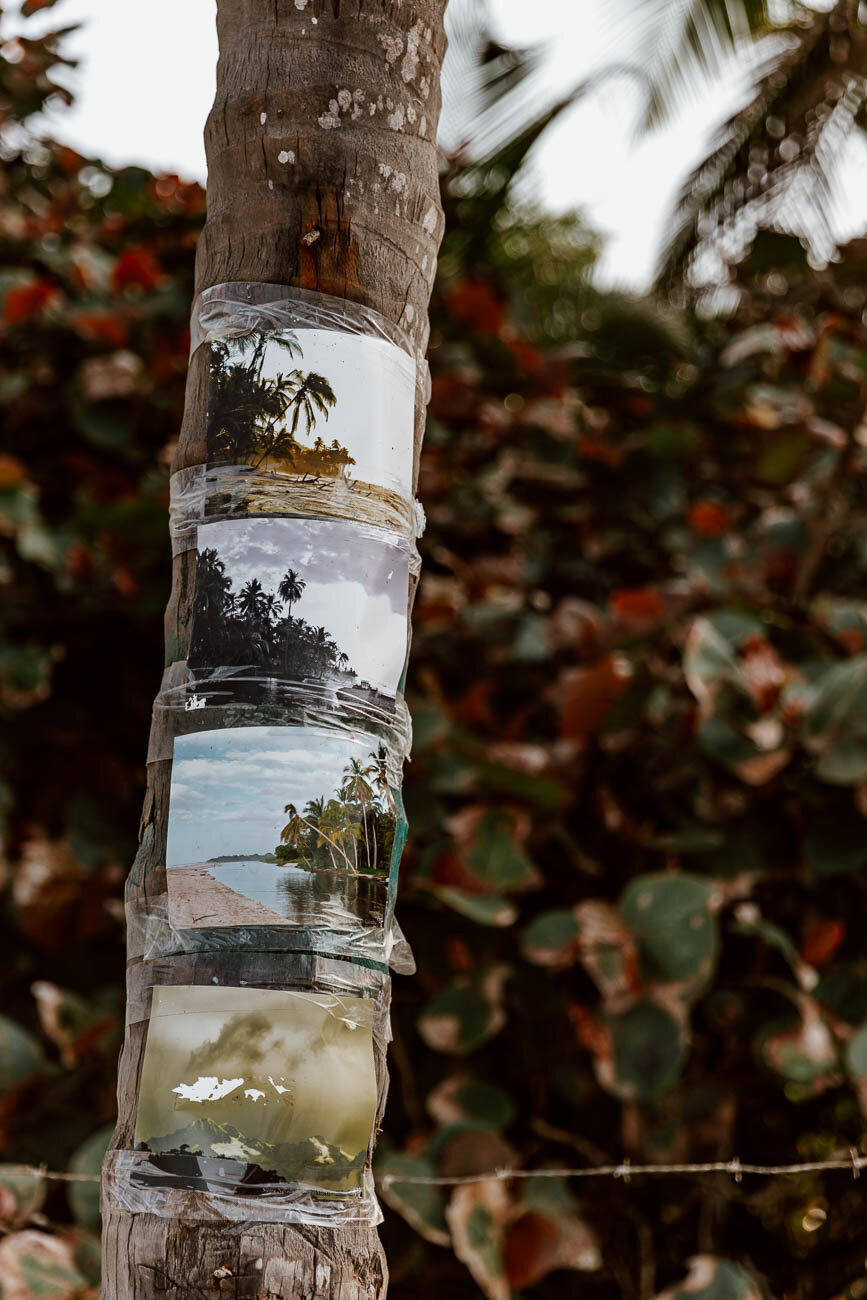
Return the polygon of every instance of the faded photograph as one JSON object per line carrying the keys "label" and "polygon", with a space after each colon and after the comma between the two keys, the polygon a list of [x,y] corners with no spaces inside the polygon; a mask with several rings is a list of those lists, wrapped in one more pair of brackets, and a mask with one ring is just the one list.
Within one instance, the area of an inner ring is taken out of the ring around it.
{"label": "faded photograph", "polygon": [[386,504],[394,497],[411,497],[415,386],[415,366],[411,358],[393,343],[375,337],[322,329],[265,329],[211,344],[207,434],[209,464],[247,467],[251,477],[243,506],[245,513],[257,513],[267,503],[267,477],[344,498],[346,515],[353,515],[352,497],[373,497]]}
{"label": "faded photograph", "polygon": [[[284,1182],[346,1191],[360,1187],[375,1117],[376,1095],[372,1032],[374,1003],[358,997],[302,992],[183,985],[155,988],[139,1092],[135,1135],[136,1149],[178,1156],[177,1170],[197,1168],[197,1158],[220,1160],[219,1174],[260,1183]],[[171,1171],[173,1162],[160,1161],[162,1169]]]}
{"label": "faded photograph", "polygon": [[175,738],[166,856],[170,922],[178,930],[232,926],[324,926],[343,931],[383,927],[397,821],[396,803],[388,782],[385,750],[361,734],[330,734],[303,727],[255,727],[207,731]]}
{"label": "faded photograph", "polygon": [[403,548],[342,521],[264,518],[210,523],[199,528],[193,623],[188,665],[196,676],[204,679],[225,668],[234,681],[269,679],[271,695],[280,700],[280,681],[307,682],[339,699],[368,704],[393,713],[395,695],[403,669],[407,647],[408,555]]}

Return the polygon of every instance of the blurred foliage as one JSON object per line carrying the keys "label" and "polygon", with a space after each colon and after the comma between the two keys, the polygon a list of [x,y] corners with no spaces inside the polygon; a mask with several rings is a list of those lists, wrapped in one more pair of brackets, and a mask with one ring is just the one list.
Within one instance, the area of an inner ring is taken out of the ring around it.
{"label": "blurred foliage", "polygon": [[[410,676],[416,739],[405,791],[413,836],[403,865],[400,916],[420,962],[417,978],[396,980],[391,1099],[379,1152],[380,1173],[466,1175],[501,1167],[727,1159],[780,1162],[844,1155],[862,1142],[867,1094],[867,962],[861,937],[867,860],[867,479],[867,242],[851,242],[827,270],[812,269],[798,240],[762,230],[731,274],[726,313],[599,293],[586,282],[597,244],[576,220],[523,219],[507,200],[509,164],[455,164],[443,184],[449,223],[432,310],[433,395],[419,490],[428,516]],[[0,192],[0,396],[5,434],[0,470],[5,847],[0,974],[0,1291],[5,1299],[95,1297],[97,1208],[87,1184],[50,1184],[21,1166],[95,1171],[112,1122],[123,991],[122,881],[134,849],[149,717],[162,656],[161,614],[168,595],[167,470],[182,408],[193,248],[205,204],[200,188],[135,169],[114,170],[29,134],[22,122],[49,98],[62,41],[4,43],[0,71],[4,166]],[[585,1183],[485,1181],[449,1190],[391,1182],[385,1231],[394,1297],[561,1297],[586,1284],[600,1300],[861,1298],[866,1292],[860,1187],[847,1173],[737,1183],[727,1176]]]}

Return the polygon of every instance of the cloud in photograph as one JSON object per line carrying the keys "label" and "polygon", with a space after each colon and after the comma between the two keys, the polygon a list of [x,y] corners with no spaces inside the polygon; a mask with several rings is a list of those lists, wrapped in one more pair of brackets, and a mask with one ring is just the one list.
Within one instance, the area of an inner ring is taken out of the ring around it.
{"label": "cloud in photograph", "polygon": [[330,735],[301,727],[252,727],[208,731],[175,738],[171,786],[166,861],[168,867],[197,864],[219,856],[272,853],[286,820],[284,806],[291,802],[301,809],[310,800],[329,795],[340,786],[344,769],[352,756],[364,762],[377,745],[373,738]]}
{"label": "cloud in photograph", "polygon": [[265,1162],[269,1148],[310,1143],[309,1160],[315,1165],[317,1152],[329,1146],[353,1157],[368,1148],[375,1116],[376,1088],[372,1041],[373,1003],[364,998],[303,992],[202,986],[169,986],[155,989],[138,1101],[135,1141],[161,1149],[158,1139],[194,1133],[212,1141],[211,1155],[232,1142],[238,1150],[222,1152]]}
{"label": "cloud in photograph", "polygon": [[276,592],[286,571],[292,567],[305,581],[304,593],[293,607],[293,614],[313,626],[324,626],[362,679],[390,694],[395,693],[406,655],[408,592],[408,554],[401,548],[346,522],[302,519],[254,519],[211,523],[198,528],[198,550],[215,549],[237,594],[251,579],[257,579],[266,592]]}

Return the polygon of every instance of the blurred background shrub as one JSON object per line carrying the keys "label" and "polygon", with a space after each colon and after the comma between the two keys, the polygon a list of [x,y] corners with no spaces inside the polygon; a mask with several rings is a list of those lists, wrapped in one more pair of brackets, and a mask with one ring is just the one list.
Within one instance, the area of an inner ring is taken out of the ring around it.
{"label": "blurred background shrub", "polygon": [[[379,1172],[466,1175],[501,1167],[719,1160],[786,1162],[847,1154],[862,1143],[867,1102],[867,955],[863,944],[867,819],[867,239],[833,248],[817,192],[847,134],[863,122],[864,31],[851,4],[792,10],[774,25],[763,5],[747,5],[753,92],[685,193],[655,294],[600,292],[591,276],[600,241],[577,217],[551,218],[516,199],[513,181],[534,141],[562,105],[527,111],[533,55],[502,49],[459,11],[456,30],[494,120],[512,123],[486,147],[463,140],[442,161],[447,230],[432,307],[433,394],[419,489],[428,517],[412,654],[411,697],[416,736],[405,792],[412,833],[403,868],[400,917],[418,958],[419,975],[396,980],[391,1092]],[[167,476],[182,409],[195,240],[205,212],[203,190],[172,176],[108,167],[38,135],[34,122],[64,58],[63,33],[28,40],[25,27],[0,56],[0,396],[4,433],[0,472],[4,860],[0,973],[0,1290],[15,1300],[96,1295],[98,1212],[94,1185],[47,1183],[20,1165],[96,1173],[111,1127],[123,1005],[123,880],[134,851],[151,701],[158,684],[169,575]],[[867,1294],[860,1185],[842,1173],[763,1181],[716,1176],[597,1182],[478,1183],[453,1190],[391,1184],[385,1234],[395,1298],[570,1295],[583,1286],[603,1300],[861,1297]],[[676,69],[705,48],[687,23],[679,60],[658,65],[647,117],[664,111]]]}

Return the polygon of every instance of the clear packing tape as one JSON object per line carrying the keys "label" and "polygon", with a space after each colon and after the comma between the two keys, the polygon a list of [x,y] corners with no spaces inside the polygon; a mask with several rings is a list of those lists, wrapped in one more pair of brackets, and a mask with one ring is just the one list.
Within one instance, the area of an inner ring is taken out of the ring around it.
{"label": "clear packing tape", "polygon": [[[176,551],[187,548],[197,524],[207,520],[274,514],[346,519],[392,529],[412,540],[424,528],[424,514],[412,493],[415,409],[429,400],[430,381],[426,358],[414,354],[407,334],[370,309],[326,295],[275,285],[228,283],[204,291],[193,306],[191,350],[206,344],[211,350],[207,463],[175,472],[171,484],[172,538]],[[239,367],[251,367],[267,405],[256,438],[248,437],[231,420],[217,421],[215,411],[233,379],[239,391],[239,408],[251,395],[241,391]],[[261,361],[250,341],[267,339]]]}
{"label": "clear packing tape", "polygon": [[204,463],[176,471],[171,482],[171,530],[179,619],[188,641],[165,672],[154,710],[148,758],[164,814],[147,824],[128,884],[128,1068],[139,1071],[135,1131],[105,1157],[104,1207],[204,1222],[248,1219],[334,1226],[381,1221],[370,1172],[373,1137],[384,1104],[389,968],[410,973],[415,963],[393,915],[398,869],[407,829],[400,790],[412,729],[403,694],[411,597],[421,567],[415,542],[425,521],[413,496],[416,410],[427,398],[427,370],[402,331],[365,307],[283,286],[226,284],[205,291],[195,302],[192,321],[193,362],[208,390]]}
{"label": "clear packing tape", "polygon": [[386,1077],[381,1067],[390,1037],[388,981],[381,971],[307,954],[288,958],[264,954],[237,954],[218,978],[205,958],[139,965],[130,972],[129,1024],[146,1032],[134,1125],[134,1149],[110,1150],[103,1167],[103,1210],[174,1217],[186,1223],[281,1222],[333,1227],[382,1221],[370,1171],[374,1139],[385,1103]]}

